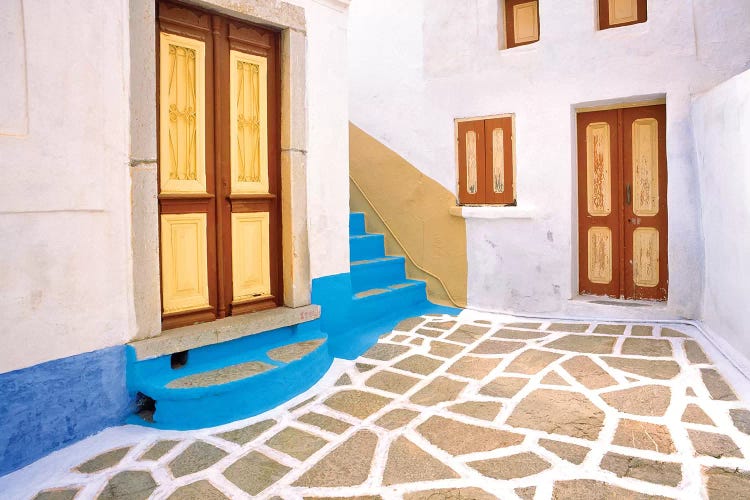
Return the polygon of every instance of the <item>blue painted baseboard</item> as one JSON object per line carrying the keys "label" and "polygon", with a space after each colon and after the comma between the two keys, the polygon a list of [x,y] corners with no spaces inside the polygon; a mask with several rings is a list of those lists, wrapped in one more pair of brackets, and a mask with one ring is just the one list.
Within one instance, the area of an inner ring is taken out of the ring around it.
{"label": "blue painted baseboard", "polygon": [[117,346],[52,361],[10,372],[0,374],[0,460],[0,476],[18,469],[51,452],[91,435],[109,426],[121,424],[130,410],[125,381],[125,346]]}

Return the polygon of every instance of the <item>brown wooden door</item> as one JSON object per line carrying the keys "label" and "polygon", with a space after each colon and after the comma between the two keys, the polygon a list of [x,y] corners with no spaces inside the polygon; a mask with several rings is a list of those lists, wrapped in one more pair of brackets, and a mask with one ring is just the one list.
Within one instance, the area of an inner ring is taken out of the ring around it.
{"label": "brown wooden door", "polygon": [[212,320],[230,315],[274,307],[281,304],[280,217],[279,37],[277,32],[171,2],[158,2],[157,44],[159,123],[159,191],[163,329]]}
{"label": "brown wooden door", "polygon": [[668,284],[667,249],[667,212],[666,187],[667,183],[664,105],[649,106],[579,113],[577,123],[578,144],[579,228],[579,289],[582,294],[607,295],[615,298],[666,300]]}

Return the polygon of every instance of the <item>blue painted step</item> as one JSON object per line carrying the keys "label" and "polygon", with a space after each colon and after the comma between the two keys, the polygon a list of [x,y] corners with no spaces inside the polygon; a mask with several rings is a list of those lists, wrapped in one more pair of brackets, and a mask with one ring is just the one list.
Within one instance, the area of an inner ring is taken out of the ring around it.
{"label": "blue painted step", "polygon": [[359,324],[375,321],[386,315],[402,310],[406,318],[413,306],[427,304],[426,287],[425,282],[413,280],[406,280],[401,283],[395,283],[385,287],[369,289],[355,294],[353,300],[352,319]]}
{"label": "blue painted step", "polygon": [[387,256],[375,259],[363,260],[352,262],[350,266],[351,274],[352,288],[354,293],[362,292],[369,289],[387,286],[396,283],[404,282],[406,280],[405,271],[405,261],[404,257],[398,256]]}
{"label": "blue painted step", "polygon": [[214,426],[259,414],[279,405],[310,388],[325,374],[333,361],[328,349],[328,336],[319,330],[319,321],[313,321],[207,346],[188,351],[187,363],[181,368],[171,369],[171,355],[138,361],[133,348],[128,346],[128,362],[127,377],[128,389],[133,397],[140,393],[156,401],[153,422],[147,422],[137,415],[132,415],[127,422],[167,429],[187,430]]}
{"label": "blue painted step", "polygon": [[366,234],[364,235],[356,235],[350,236],[350,261],[354,262],[357,261],[380,258],[385,256],[384,243],[384,236],[381,234]]}
{"label": "blue painted step", "polygon": [[349,229],[350,235],[362,235],[366,234],[365,221],[365,213],[350,213],[349,222]]}

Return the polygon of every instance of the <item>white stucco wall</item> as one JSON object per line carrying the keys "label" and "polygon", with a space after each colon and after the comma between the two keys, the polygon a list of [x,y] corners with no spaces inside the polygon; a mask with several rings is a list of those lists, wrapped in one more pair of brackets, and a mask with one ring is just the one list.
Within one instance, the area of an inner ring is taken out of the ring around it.
{"label": "white stucco wall", "polygon": [[701,189],[703,232],[705,243],[705,288],[703,300],[703,318],[706,326],[746,359],[750,359],[750,331],[747,326],[747,316],[750,305],[750,183],[750,86],[750,71],[746,71],[697,98],[694,103],[692,115]]}
{"label": "white stucco wall", "polygon": [[497,0],[467,0],[460,4],[445,0],[354,0],[349,12],[350,110],[351,120],[453,192],[457,192],[454,118],[515,113],[518,209],[509,209],[501,219],[467,219],[469,273],[468,306],[485,309],[536,313],[593,312],[569,301],[578,291],[575,137],[575,108],[626,101],[667,98],[667,121],[670,283],[668,304],[658,312],[674,316],[699,317],[701,304],[703,250],[697,173],[694,160],[690,116],[691,95],[708,89],[750,65],[750,3],[743,0],[666,0],[649,2],[648,23],[601,31],[596,30],[596,1],[540,2],[541,40],[534,44],[507,50],[498,50]]}
{"label": "white stucco wall", "polygon": [[0,324],[0,372],[124,342],[129,333],[130,292],[129,261],[130,250],[128,152],[127,16],[126,0],[102,2],[50,2],[42,0],[10,0],[0,8],[0,16],[22,11],[8,27],[23,34],[12,47],[18,63],[0,79],[26,84],[27,106],[2,109],[3,123],[28,123],[27,130],[8,136],[0,129]]}

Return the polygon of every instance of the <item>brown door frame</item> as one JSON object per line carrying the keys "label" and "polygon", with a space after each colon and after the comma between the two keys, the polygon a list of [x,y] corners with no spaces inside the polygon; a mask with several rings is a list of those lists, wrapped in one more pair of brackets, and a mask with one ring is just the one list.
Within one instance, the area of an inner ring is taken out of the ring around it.
{"label": "brown door frame", "polygon": [[[578,110],[576,118],[576,128],[578,191],[578,237],[579,293],[608,296],[615,298],[657,300],[662,301],[668,299],[668,232],[666,130],[666,104],[646,104],[642,105],[627,105],[599,110]],[[633,204],[627,201],[629,185],[631,198],[633,193],[632,142],[632,121],[641,118],[654,118],[658,121],[659,193],[659,211],[655,217],[636,217],[633,212]],[[610,126],[611,184],[611,198],[612,210],[608,216],[596,217],[588,213],[587,182],[587,159],[586,126],[597,122],[607,122]],[[636,227],[658,227],[660,235],[659,254],[659,284],[655,287],[638,287],[633,282],[633,233]],[[588,259],[588,228],[595,225],[609,227],[612,232],[612,282],[606,285],[593,283],[587,279]]]}
{"label": "brown door frame", "polygon": [[[162,193],[159,185],[159,214],[195,212],[207,214],[207,244],[209,307],[196,310],[162,315],[162,330],[211,321],[231,315],[257,311],[283,305],[283,293],[280,160],[281,59],[280,32],[175,1],[156,0],[156,69],[160,63],[160,31],[197,39],[205,43],[206,78],[205,85],[205,136],[206,194],[175,195]],[[230,193],[231,179],[229,117],[229,50],[236,50],[266,57],[268,62],[268,163],[269,193],[246,195]],[[233,212],[269,212],[269,232],[270,296],[233,303],[232,266],[231,214]],[[157,134],[160,129],[159,118],[160,71],[156,71]],[[157,180],[161,169],[160,148],[157,148]],[[161,231],[161,217],[159,217],[159,235]],[[159,246],[161,272],[161,240]]]}

